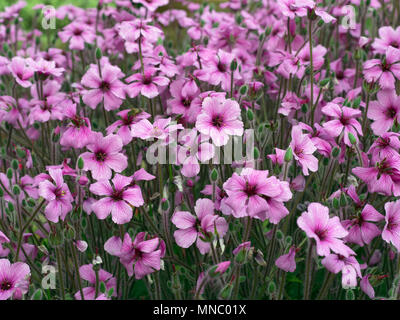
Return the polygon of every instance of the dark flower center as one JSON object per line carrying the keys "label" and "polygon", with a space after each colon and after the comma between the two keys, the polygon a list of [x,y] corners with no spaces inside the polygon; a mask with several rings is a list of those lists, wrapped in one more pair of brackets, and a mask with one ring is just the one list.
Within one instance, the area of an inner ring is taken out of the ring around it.
{"label": "dark flower center", "polygon": [[150,76],[145,76],[142,82],[143,84],[148,85],[152,83],[152,77]]}
{"label": "dark flower center", "polygon": [[4,280],[0,285],[0,290],[2,291],[6,291],[11,289],[12,287],[12,283],[7,280]]}
{"label": "dark flower center", "polygon": [[392,106],[390,106],[386,111],[385,113],[386,115],[389,119],[393,119],[396,115],[397,114],[397,110]]}
{"label": "dark flower center", "polygon": [[106,92],[110,90],[110,84],[108,82],[104,81],[102,81],[100,85],[100,89],[104,92]]}
{"label": "dark flower center", "polygon": [[221,128],[223,125],[223,119],[220,115],[216,115],[212,120],[213,127],[214,126],[218,128]]}
{"label": "dark flower center", "polygon": [[320,239],[322,241],[326,239],[327,235],[327,231],[326,229],[324,230],[316,230],[315,233]]}
{"label": "dark flower center", "polygon": [[111,197],[114,201],[119,201],[123,200],[123,190],[114,190],[114,191]]}
{"label": "dark flower center", "polygon": [[336,73],[336,77],[339,81],[340,80],[344,79],[344,73],[341,71],[340,71]]}
{"label": "dark flower center", "polygon": [[393,41],[390,43],[390,47],[391,46],[395,48],[399,48],[399,43]]}
{"label": "dark flower center", "polygon": [[107,155],[104,151],[98,151],[97,153],[96,151],[95,157],[96,155],[96,160],[100,162],[102,162],[106,159]]}
{"label": "dark flower center", "polygon": [[188,98],[183,98],[181,102],[182,102],[182,103],[185,107],[189,107],[191,104],[191,100]]}
{"label": "dark flower center", "polygon": [[79,29],[75,29],[73,32],[74,35],[77,36],[78,36],[82,35],[83,31],[84,30]]}
{"label": "dark flower center", "polygon": [[342,115],[340,119],[341,124],[345,126],[349,124],[349,119],[345,117]]}
{"label": "dark flower center", "polygon": [[383,62],[385,63],[382,63],[381,67],[383,72],[388,71],[390,71],[390,64],[386,63],[388,62]]}
{"label": "dark flower center", "polygon": [[248,197],[254,196],[257,195],[257,186],[255,185],[250,184],[247,182],[246,181],[246,186],[245,190],[244,190]]}
{"label": "dark flower center", "polygon": [[226,72],[227,68],[227,66],[221,62],[219,62],[217,66],[218,70],[221,72]]}

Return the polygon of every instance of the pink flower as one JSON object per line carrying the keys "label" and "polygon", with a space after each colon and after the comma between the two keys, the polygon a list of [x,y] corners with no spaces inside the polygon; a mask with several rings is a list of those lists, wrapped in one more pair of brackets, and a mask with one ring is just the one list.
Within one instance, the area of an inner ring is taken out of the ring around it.
{"label": "pink flower", "polygon": [[86,147],[92,152],[84,152],[81,156],[84,161],[84,170],[90,170],[94,179],[98,180],[105,179],[110,179],[112,175],[112,170],[119,173],[123,171],[127,166],[127,157],[120,152],[123,148],[121,137],[114,135],[109,135],[105,137],[100,133],[94,133],[92,136],[92,141]]}
{"label": "pink flower", "polygon": [[60,140],[60,144],[63,146],[70,147],[78,149],[85,147],[90,141],[92,133],[90,123],[88,118],[79,116],[76,111],[76,104],[72,103],[66,103],[64,111],[65,115],[70,121],[65,130],[62,134]]}
{"label": "pink flower", "polygon": [[[96,274],[91,263],[86,265],[82,265],[79,269],[79,273],[81,278],[89,282],[92,286],[82,288],[83,296],[85,300],[94,300],[99,297],[96,297],[96,288],[95,290],[96,282]],[[112,276],[112,274],[102,269],[98,270],[98,279],[99,283],[103,282],[105,285],[107,293],[112,287],[114,289],[112,296],[117,296],[116,287],[116,278]],[[73,296],[78,300],[82,299],[80,290]]]}
{"label": "pink flower", "polygon": [[[199,79],[207,82],[213,85],[221,85],[222,90],[230,90],[231,84],[231,72],[230,67],[232,62],[234,58],[234,55],[223,50],[219,49],[217,53],[212,51],[205,54],[205,63],[203,69],[199,69],[195,70],[194,75]],[[234,73],[234,79],[240,79],[240,75],[237,70]]]}
{"label": "pink flower", "polygon": [[101,76],[99,73],[99,67],[93,64],[82,78],[81,83],[84,86],[90,88],[89,90],[84,90],[82,99],[86,104],[93,109],[95,109],[97,105],[103,102],[104,104],[104,108],[108,111],[118,109],[125,98],[125,84],[118,80],[124,76],[124,75],[118,67],[106,63],[101,66]]}
{"label": "pink flower", "polygon": [[350,146],[352,145],[348,137],[349,133],[352,133],[358,142],[358,133],[361,137],[363,135],[362,130],[360,123],[355,119],[361,116],[361,111],[350,108],[345,106],[341,107],[337,104],[332,102],[330,102],[322,108],[322,112],[333,119],[324,123],[323,127],[332,137],[337,138],[343,131],[343,138],[346,145]]}
{"label": "pink flower", "polygon": [[376,192],[388,195],[400,196],[400,156],[390,156],[375,164],[375,167],[357,167],[352,169],[353,173],[362,180],[367,183],[369,192]]}
{"label": "pink flower", "polygon": [[201,110],[201,108],[193,103],[193,101],[200,93],[200,91],[196,84],[194,80],[185,81],[184,79],[180,79],[182,80],[177,80],[171,83],[170,88],[172,99],[168,100],[168,104],[170,105],[171,112],[175,114],[181,114],[185,120],[190,123],[194,123],[196,121],[197,117]]}
{"label": "pink flower", "polygon": [[24,294],[28,292],[29,286],[30,269],[28,265],[22,262],[18,262],[11,264],[8,259],[0,259],[0,300],[6,300],[15,295],[15,297],[20,297]]}
{"label": "pink flower", "polygon": [[127,91],[128,95],[132,98],[136,97],[139,93],[147,98],[151,99],[159,95],[162,90],[162,88],[167,86],[169,82],[169,79],[163,76],[156,76],[157,69],[151,67],[147,67],[144,71],[144,73],[136,73],[132,75],[125,80],[132,83],[128,85]]}
{"label": "pink flower", "polygon": [[72,22],[61,31],[57,33],[63,43],[69,42],[69,49],[74,50],[84,50],[85,46],[85,43],[93,44],[96,37],[94,31],[87,25],[83,24],[79,22]]}
{"label": "pink flower", "polygon": [[164,241],[158,238],[146,239],[147,237],[146,232],[139,232],[133,242],[131,237],[127,232],[125,235],[123,241],[118,237],[113,237],[107,240],[103,247],[108,253],[119,257],[121,262],[128,272],[128,276],[132,276],[134,273],[136,279],[141,279],[146,275],[152,273],[157,270],[160,270],[161,266],[161,260],[165,254],[165,245]]}
{"label": "pink flower", "polygon": [[373,142],[369,150],[368,149],[368,154],[372,154],[371,161],[374,163],[378,162],[383,159],[389,157],[398,156],[398,152],[400,148],[400,142],[399,138],[400,134],[392,132],[385,132],[378,138]]}
{"label": "pink flower", "polygon": [[396,94],[395,90],[382,90],[377,93],[377,101],[371,101],[369,107],[367,115],[369,119],[374,120],[371,127],[375,135],[381,135],[391,129],[393,125],[400,122],[400,97]]}
{"label": "pink flower", "polygon": [[178,140],[180,143],[177,150],[177,158],[179,164],[180,162],[183,166],[181,172],[185,177],[193,177],[200,173],[200,166],[199,162],[206,162],[214,157],[214,148],[212,144],[208,143],[209,138],[202,135],[197,135],[197,129],[188,129],[180,132]]}
{"label": "pink flower", "polygon": [[385,213],[386,211],[385,220],[386,224],[385,225],[382,234],[382,239],[389,243],[391,243],[395,246],[398,251],[400,251],[400,200],[393,202],[389,202],[385,203]]}
{"label": "pink flower", "polygon": [[39,78],[43,80],[46,79],[51,76],[56,77],[60,77],[65,70],[64,68],[57,68],[56,66],[56,62],[54,61],[48,61],[42,58],[39,59],[41,60],[35,61],[30,61],[30,65],[33,69],[39,76]]}
{"label": "pink flower", "polygon": [[124,224],[128,222],[132,219],[133,212],[132,211],[132,207],[138,207],[143,205],[144,203],[140,189],[130,187],[132,180],[131,178],[116,174],[112,181],[113,187],[108,180],[101,180],[91,185],[89,189],[93,193],[99,196],[107,196],[102,198],[93,204],[92,208],[98,219],[106,219],[111,213],[113,221],[118,224]]}
{"label": "pink flower", "polygon": [[285,254],[281,256],[275,261],[275,265],[279,268],[287,272],[294,272],[296,268],[296,263],[295,258],[296,250],[295,246],[293,246],[289,249],[289,253]]}
{"label": "pink flower", "polygon": [[335,274],[343,270],[344,267],[348,265],[352,266],[356,271],[360,278],[361,276],[361,271],[360,266],[357,260],[354,256],[350,256],[346,257],[342,255],[338,254],[330,254],[324,258],[321,262],[325,267],[326,269]]}
{"label": "pink flower", "polygon": [[376,52],[381,54],[385,54],[387,50],[390,46],[396,49],[400,49],[400,26],[395,29],[394,29],[390,26],[384,26],[378,29],[379,37],[380,38],[375,38],[374,43],[373,41],[372,46]]}
{"label": "pink flower", "polygon": [[231,263],[231,261],[223,261],[218,264],[216,269],[215,270],[216,273],[222,274],[226,272],[226,271],[229,267]]}
{"label": "pink flower", "polygon": [[309,204],[308,211],[303,212],[301,216],[297,220],[298,225],[306,234],[309,238],[313,238],[316,242],[316,249],[319,256],[328,256],[331,251],[344,256],[347,257],[351,254],[356,254],[350,248],[345,245],[341,239],[348,235],[348,232],[342,226],[338,217],[336,216],[332,218],[329,217],[329,208],[314,202]]}
{"label": "pink flower", "polygon": [[239,136],[243,136],[243,124],[240,117],[240,106],[236,101],[228,99],[206,97],[202,104],[202,110],[200,114],[197,118],[196,125],[197,130],[206,135],[210,136],[213,142],[217,146],[222,146],[227,144],[230,136],[234,135]]}
{"label": "pink flower", "polygon": [[210,243],[202,240],[208,238],[217,230],[219,236],[223,237],[228,230],[228,226],[224,218],[214,214],[214,203],[208,199],[198,199],[194,208],[197,217],[193,216],[190,212],[184,211],[178,211],[173,214],[171,221],[178,229],[174,233],[175,242],[182,248],[188,248],[197,240],[196,244],[201,254],[209,253],[210,247]]}
{"label": "pink flower", "polygon": [[39,195],[48,201],[45,211],[46,218],[50,221],[57,223],[59,219],[64,220],[68,212],[72,211],[72,205],[71,203],[73,200],[72,196],[66,183],[64,183],[62,169],[51,169],[51,167],[48,171],[52,181],[46,180],[40,182],[39,187]]}
{"label": "pink flower", "polygon": [[360,282],[360,287],[363,292],[371,299],[374,299],[375,297],[375,292],[372,286],[369,281],[369,279],[370,275],[368,274],[364,276]]}
{"label": "pink flower", "polygon": [[141,139],[145,140],[155,138],[159,140],[165,140],[171,136],[176,131],[184,127],[180,124],[176,124],[173,122],[171,122],[171,118],[163,119],[165,118],[157,118],[152,125],[146,118],[136,123],[131,126],[131,131],[132,137]]}
{"label": "pink flower", "polygon": [[116,132],[118,136],[120,136],[122,140],[124,145],[126,145],[132,141],[132,136],[131,132],[132,128],[132,125],[140,121],[140,120],[147,119],[152,116],[146,112],[138,112],[140,111],[126,109],[119,112],[116,114],[121,118],[112,124],[106,129],[108,135]]}
{"label": "pink flower", "polygon": [[386,56],[383,61],[376,59],[367,60],[363,65],[363,72],[365,80],[370,83],[379,81],[380,86],[384,89],[395,89],[395,82],[396,78],[400,80],[400,50],[393,48],[395,47],[390,46],[386,51]]}
{"label": "pink flower", "polygon": [[231,214],[237,218],[245,216],[249,216],[263,220],[269,219],[270,222],[276,224],[289,213],[283,203],[291,199],[292,194],[289,188],[289,183],[285,181],[279,181],[275,176],[268,177],[268,171],[255,170],[250,168],[246,168],[242,170],[240,177],[236,172],[224,183],[223,188],[229,197],[221,204],[221,209],[224,214]]}
{"label": "pink flower", "polygon": [[17,83],[23,87],[26,88],[30,87],[33,84],[28,80],[34,75],[34,71],[33,68],[29,66],[29,61],[20,57],[14,57],[8,67],[10,71],[14,77]]}
{"label": "pink flower", "polygon": [[315,146],[309,137],[305,133],[304,135],[300,126],[294,126],[291,133],[292,139],[290,146],[293,152],[294,159],[298,162],[302,169],[304,175],[308,175],[310,171],[314,172],[318,170],[318,159],[312,154],[317,150]]}
{"label": "pink flower", "polygon": [[163,34],[162,30],[155,26],[151,24],[153,19],[136,19],[129,21],[124,21],[117,27],[120,37],[125,40],[125,48],[128,53],[139,52],[139,40],[141,43],[142,48],[149,44],[157,42],[160,38],[163,39]]}
{"label": "pink flower", "polygon": [[376,222],[381,221],[384,217],[377,211],[371,205],[367,204],[358,216],[350,220],[346,220],[342,221],[342,224],[349,233],[344,239],[348,242],[355,243],[361,246],[361,248],[365,244],[369,244],[374,238],[381,234],[381,232],[378,227],[374,224],[369,222]]}

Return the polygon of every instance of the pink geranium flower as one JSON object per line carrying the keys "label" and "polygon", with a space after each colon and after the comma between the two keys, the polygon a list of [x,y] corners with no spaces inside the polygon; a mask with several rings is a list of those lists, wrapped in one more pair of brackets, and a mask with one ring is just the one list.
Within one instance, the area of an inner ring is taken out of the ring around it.
{"label": "pink geranium flower", "polygon": [[91,140],[91,136],[92,134],[90,122],[88,118],[79,115],[76,110],[76,104],[72,103],[67,103],[64,110],[66,116],[70,121],[63,132],[60,139],[60,144],[67,147],[78,148],[76,149],[82,148],[88,144]]}
{"label": "pink geranium flower", "polygon": [[[80,277],[84,280],[88,281],[91,286],[82,288],[83,296],[85,300],[96,300],[96,274],[91,263],[80,267],[79,270]],[[116,287],[116,278],[112,276],[112,274],[102,269],[98,270],[98,279],[99,283],[103,282],[105,285],[107,293],[112,287],[114,289],[112,296],[117,296]],[[82,299],[80,290],[73,296],[78,300]]]}
{"label": "pink geranium flower", "polygon": [[209,136],[198,135],[197,129],[192,129],[190,130],[185,130],[180,132],[178,140],[180,144],[177,150],[177,157],[178,163],[182,164],[182,168],[181,173],[186,177],[193,177],[197,175],[200,171],[200,163],[208,161],[214,157],[214,149],[213,145],[209,143]]}
{"label": "pink geranium flower", "polygon": [[383,61],[376,59],[367,60],[363,65],[363,72],[365,80],[370,83],[373,82],[379,82],[380,86],[384,89],[395,89],[395,80],[400,78],[400,50],[390,46],[386,51],[386,55]]}
{"label": "pink geranium flower", "polygon": [[349,233],[344,239],[348,242],[355,243],[361,246],[364,246],[364,244],[368,244],[376,237],[382,233],[377,226],[370,222],[376,222],[381,221],[384,217],[371,205],[367,204],[363,209],[360,214],[356,217],[351,219],[342,221],[342,224]]}
{"label": "pink geranium flower", "polygon": [[193,101],[200,93],[200,91],[196,84],[193,80],[186,81],[183,79],[177,80],[171,83],[170,88],[172,99],[168,100],[169,105],[172,113],[177,114],[181,114],[185,120],[190,123],[194,123],[196,121],[197,117],[201,110],[200,106],[194,105]]}
{"label": "pink geranium flower", "polygon": [[371,101],[369,107],[367,115],[369,119],[374,120],[371,127],[375,135],[381,135],[391,129],[393,125],[400,122],[400,97],[396,94],[395,90],[388,89],[390,90],[382,90],[377,93],[377,101]]}
{"label": "pink geranium flower", "polygon": [[210,243],[202,240],[209,238],[216,230],[219,236],[223,237],[228,230],[228,226],[225,219],[214,214],[214,203],[208,199],[198,199],[194,208],[196,213],[196,217],[189,212],[185,211],[178,211],[173,214],[171,221],[178,229],[174,233],[175,242],[182,248],[188,248],[195,242],[201,254],[209,253],[210,247]]}
{"label": "pink geranium flower", "polygon": [[318,159],[312,154],[317,150],[315,146],[311,140],[307,135],[303,133],[300,126],[294,126],[291,133],[292,139],[290,146],[293,152],[294,159],[298,162],[302,169],[304,175],[308,175],[310,171],[314,172],[318,170]]}
{"label": "pink geranium flower", "polygon": [[[195,70],[194,75],[199,79],[207,82],[213,85],[221,85],[222,90],[230,90],[231,84],[231,75],[232,71],[230,69],[231,64],[234,58],[234,55],[225,51],[220,49],[217,53],[212,51],[208,51],[204,55],[205,61],[203,68]],[[234,79],[240,79],[240,75],[237,70],[234,73]]]}
{"label": "pink geranium flower", "polygon": [[128,95],[132,98],[136,97],[139,93],[147,98],[151,99],[159,95],[163,88],[167,86],[169,82],[169,79],[165,77],[160,75],[156,76],[157,69],[151,67],[147,67],[144,71],[144,73],[136,73],[126,79],[126,81],[130,83],[128,86],[127,91]]}
{"label": "pink geranium flower", "polygon": [[33,68],[29,66],[29,61],[20,57],[14,57],[8,67],[11,73],[14,77],[17,83],[23,87],[26,88],[30,87],[32,84],[29,80],[34,74],[34,70]]}
{"label": "pink geranium flower", "polygon": [[338,137],[343,131],[343,138],[346,145],[350,146],[352,145],[348,137],[349,133],[352,133],[358,142],[358,135],[363,136],[361,125],[356,119],[361,116],[361,112],[362,111],[343,106],[340,106],[336,103],[330,102],[322,108],[322,112],[326,115],[333,119],[324,123],[323,128],[334,138]]}
{"label": "pink geranium flower", "polygon": [[390,156],[379,161],[381,162],[376,163],[374,167],[357,167],[352,169],[352,172],[362,180],[367,183],[369,192],[375,192],[382,193],[386,195],[400,196],[400,157],[396,156]]}
{"label": "pink geranium flower", "polygon": [[294,272],[296,269],[296,263],[295,258],[296,250],[295,246],[293,246],[290,248],[288,253],[281,256],[275,261],[275,265],[279,268],[287,272]]}
{"label": "pink geranium flower", "polygon": [[328,256],[332,251],[345,257],[347,257],[351,254],[355,254],[341,239],[348,235],[348,232],[342,226],[338,217],[336,216],[332,218],[329,217],[329,208],[314,202],[309,204],[308,211],[303,212],[301,216],[297,220],[298,226],[306,233],[307,237],[314,239],[316,242],[316,249],[319,256]]}
{"label": "pink geranium flower", "polygon": [[283,203],[291,199],[292,194],[289,188],[289,183],[285,181],[279,181],[275,176],[268,177],[268,170],[261,171],[248,168],[242,170],[240,177],[236,172],[224,183],[223,188],[229,197],[221,204],[221,209],[224,214],[231,214],[237,218],[247,216],[263,220],[268,219],[272,223],[276,224],[289,213]]}
{"label": "pink geranium flower", "polygon": [[240,115],[240,106],[235,100],[208,97],[204,99],[202,106],[202,110],[196,121],[196,127],[198,131],[206,135],[210,136],[213,142],[217,146],[222,146],[227,144],[230,136],[243,136],[243,124]]}
{"label": "pink geranium flower", "polygon": [[380,38],[375,38],[374,43],[373,41],[372,46],[376,52],[381,54],[385,54],[387,50],[390,46],[397,49],[400,49],[400,26],[395,29],[394,29],[390,26],[384,26],[378,29],[379,37]]}
{"label": "pink geranium flower", "polygon": [[144,203],[141,192],[139,188],[131,188],[130,185],[133,179],[118,174],[112,179],[113,187],[108,180],[101,180],[91,185],[89,189],[93,193],[99,196],[106,196],[93,204],[92,208],[98,219],[106,219],[111,213],[113,221],[118,224],[124,224],[128,222],[132,219],[133,212],[132,211],[132,207],[138,207],[143,205]]}
{"label": "pink geranium flower", "polygon": [[116,114],[121,118],[112,124],[106,129],[108,135],[114,133],[121,137],[123,144],[126,145],[131,142],[133,137],[131,133],[132,125],[140,121],[140,120],[147,119],[152,116],[146,112],[137,112],[133,110],[126,109],[119,112]]}
{"label": "pink geranium flower", "polygon": [[123,241],[118,237],[113,237],[106,241],[104,248],[108,253],[119,257],[121,262],[128,272],[128,276],[132,276],[134,273],[136,279],[142,279],[145,275],[150,274],[157,270],[160,270],[161,266],[161,260],[165,254],[165,242],[157,237],[149,239],[145,232],[139,232],[133,242],[131,237],[127,232],[125,235]]}
{"label": "pink geranium flower", "polygon": [[136,123],[131,126],[131,131],[132,137],[137,138],[143,139],[145,140],[155,138],[161,140],[165,140],[178,130],[183,128],[182,124],[177,124],[171,121],[171,118],[163,119],[165,118],[157,118],[152,125],[146,118]]}
{"label": "pink geranium flower", "polygon": [[361,279],[361,269],[359,264],[355,257],[353,256],[346,257],[342,255],[338,254],[330,254],[324,258],[321,262],[330,272],[335,273],[342,272],[342,286],[345,288],[355,287],[357,284],[357,276]]}
{"label": "pink geranium flower", "polygon": [[72,22],[61,31],[57,33],[63,43],[69,42],[69,49],[74,50],[84,50],[85,46],[85,43],[92,44],[94,43],[96,37],[93,29],[89,27],[89,26],[79,22]]}
{"label": "pink geranium flower", "polygon": [[112,175],[112,170],[119,173],[123,171],[127,166],[127,157],[120,152],[123,146],[121,138],[115,135],[109,135],[105,137],[100,133],[93,133],[91,142],[86,146],[91,152],[84,152],[81,156],[84,161],[84,170],[90,170],[94,179],[98,180],[105,179],[110,179]]}
{"label": "pink geranium flower", "polygon": [[97,105],[103,102],[104,104],[104,108],[108,111],[118,109],[125,98],[125,86],[127,86],[118,79],[125,77],[124,76],[119,67],[113,66],[107,63],[101,66],[101,74],[99,74],[99,67],[93,64],[82,78],[81,84],[89,89],[84,91],[82,99],[89,106],[93,109],[95,109]]}
{"label": "pink geranium flower", "polygon": [[42,181],[39,185],[39,195],[48,201],[48,203],[45,209],[45,214],[47,219],[52,222],[57,223],[59,219],[64,220],[66,216],[72,209],[72,205],[71,203],[73,200],[72,196],[67,185],[63,179],[63,174],[61,169],[50,169],[48,170],[50,175],[49,180]]}
{"label": "pink geranium flower", "polygon": [[400,134],[392,132],[385,132],[378,138],[373,142],[368,152],[371,156],[372,163],[376,163],[385,158],[399,156],[398,152],[400,148],[400,139],[399,141]]}
{"label": "pink geranium flower", "polygon": [[400,200],[393,202],[389,202],[385,203],[385,213],[386,211],[385,220],[386,224],[385,225],[382,234],[382,239],[389,243],[391,243],[395,246],[398,251],[400,251]]}
{"label": "pink geranium flower", "polygon": [[10,298],[10,297],[19,298],[24,294],[28,292],[29,286],[30,269],[28,265],[22,262],[18,262],[11,264],[8,259],[0,259],[0,300],[6,300]]}

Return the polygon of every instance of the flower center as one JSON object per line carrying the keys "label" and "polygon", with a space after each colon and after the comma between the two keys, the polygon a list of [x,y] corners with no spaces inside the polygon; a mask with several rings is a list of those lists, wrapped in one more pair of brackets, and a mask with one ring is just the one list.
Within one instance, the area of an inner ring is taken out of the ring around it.
{"label": "flower center", "polygon": [[221,72],[226,72],[227,68],[227,66],[221,62],[219,62],[217,66],[218,70]]}
{"label": "flower center", "polygon": [[145,76],[142,82],[143,82],[144,85],[148,85],[152,83],[152,77],[150,76]]}
{"label": "flower center", "polygon": [[74,36],[78,36],[82,35],[83,31],[84,30],[76,29],[73,31]]}
{"label": "flower center", "polygon": [[114,190],[112,195],[111,198],[115,201],[119,201],[123,200],[123,190]]}
{"label": "flower center", "polygon": [[104,151],[99,151],[94,155],[96,156],[96,160],[100,162],[102,162],[106,159],[107,155]]}
{"label": "flower center", "polygon": [[182,102],[182,104],[186,107],[190,107],[191,103],[191,100],[188,98],[183,98],[181,102]]}
{"label": "flower center", "polygon": [[246,183],[245,193],[246,193],[248,197],[251,197],[257,195],[257,187],[256,185],[252,185],[247,182]]}
{"label": "flower center", "polygon": [[223,119],[220,115],[216,115],[212,120],[212,125],[218,128],[221,128],[223,125]]}
{"label": "flower center", "polygon": [[0,284],[0,290],[2,291],[6,291],[11,289],[12,287],[12,283],[6,280],[4,281]]}
{"label": "flower center", "polygon": [[326,229],[324,230],[316,230],[315,233],[320,239],[322,241],[326,239],[327,235],[327,231]]}
{"label": "flower center", "polygon": [[100,85],[100,89],[104,92],[106,92],[110,90],[110,84],[108,82],[104,81],[102,81]]}
{"label": "flower center", "polygon": [[397,113],[396,109],[392,106],[390,106],[386,111],[385,115],[386,113],[386,115],[389,119],[393,119],[396,115]]}

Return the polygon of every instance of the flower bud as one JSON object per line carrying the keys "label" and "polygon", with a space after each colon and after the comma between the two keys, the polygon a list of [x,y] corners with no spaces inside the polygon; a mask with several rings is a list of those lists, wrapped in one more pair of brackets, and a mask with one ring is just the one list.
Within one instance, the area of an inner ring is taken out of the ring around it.
{"label": "flower bud", "polygon": [[216,182],[218,179],[218,172],[214,167],[211,173],[211,180],[212,182]]}
{"label": "flower bud", "polygon": [[355,137],[350,131],[348,134],[348,137],[352,145],[356,145],[357,142]]}
{"label": "flower bud", "polygon": [[284,160],[285,162],[289,162],[292,161],[293,157],[293,154],[292,149],[290,146],[286,151],[284,156]]}

